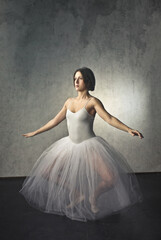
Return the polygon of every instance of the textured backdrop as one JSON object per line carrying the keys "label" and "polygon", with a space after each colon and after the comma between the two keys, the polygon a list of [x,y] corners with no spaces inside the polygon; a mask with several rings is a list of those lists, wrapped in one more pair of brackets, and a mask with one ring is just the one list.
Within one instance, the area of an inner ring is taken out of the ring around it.
{"label": "textured backdrop", "polygon": [[126,157],[128,162],[135,172],[161,172],[161,166],[161,138],[160,134],[161,124],[161,95],[160,91],[161,87],[160,77],[161,73],[161,1],[143,0],[56,0],[23,0],[9,1],[0,0],[0,90],[1,98],[0,105],[1,127],[0,131],[1,149],[0,176],[26,176],[41,153],[56,140],[67,135],[66,120],[55,128],[31,138],[24,138],[22,134],[38,129],[54,117],[61,108],[68,97],[76,95],[72,82],[72,75],[76,68],[86,66],[94,71],[96,78],[96,90],[91,93],[102,101],[107,111],[118,118],[127,125],[142,132],[145,138],[141,140],[115,128],[109,125],[97,116],[95,122],[94,129],[96,134],[104,138]]}

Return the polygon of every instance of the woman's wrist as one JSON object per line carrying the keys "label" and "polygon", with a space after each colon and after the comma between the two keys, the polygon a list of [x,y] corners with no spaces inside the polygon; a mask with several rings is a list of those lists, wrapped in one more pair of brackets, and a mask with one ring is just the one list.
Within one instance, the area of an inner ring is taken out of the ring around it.
{"label": "woman's wrist", "polygon": [[37,135],[38,133],[37,129],[35,132],[34,130],[34,135]]}
{"label": "woman's wrist", "polygon": [[127,132],[130,133],[128,132],[132,130],[132,129],[128,127],[127,128]]}

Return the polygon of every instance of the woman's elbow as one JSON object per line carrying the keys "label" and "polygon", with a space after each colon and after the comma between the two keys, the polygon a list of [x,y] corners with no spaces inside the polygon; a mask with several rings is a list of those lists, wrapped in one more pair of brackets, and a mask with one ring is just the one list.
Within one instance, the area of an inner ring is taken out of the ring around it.
{"label": "woman's elbow", "polygon": [[112,125],[112,123],[114,118],[111,114],[110,116],[108,116],[105,120],[108,124]]}

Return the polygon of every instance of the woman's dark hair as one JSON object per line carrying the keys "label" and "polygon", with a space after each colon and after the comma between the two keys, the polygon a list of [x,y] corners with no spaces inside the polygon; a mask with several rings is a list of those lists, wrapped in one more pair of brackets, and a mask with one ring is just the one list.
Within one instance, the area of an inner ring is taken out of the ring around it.
{"label": "woman's dark hair", "polygon": [[88,67],[83,67],[78,69],[74,72],[73,77],[73,84],[75,80],[75,76],[76,72],[80,71],[83,77],[84,82],[88,90],[93,91],[94,91],[95,87],[95,78],[94,74],[91,69],[87,68]]}

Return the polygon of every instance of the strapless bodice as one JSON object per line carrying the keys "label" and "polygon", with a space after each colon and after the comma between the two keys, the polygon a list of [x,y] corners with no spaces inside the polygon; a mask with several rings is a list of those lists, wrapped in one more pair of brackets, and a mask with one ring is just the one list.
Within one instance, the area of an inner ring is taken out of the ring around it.
{"label": "strapless bodice", "polygon": [[93,127],[94,117],[88,113],[85,107],[83,107],[83,108],[76,112],[75,113],[70,111],[71,110],[67,109],[66,117],[67,121],[67,125],[70,139],[74,142],[77,143],[79,143],[85,140],[95,136],[95,134],[93,130]]}

